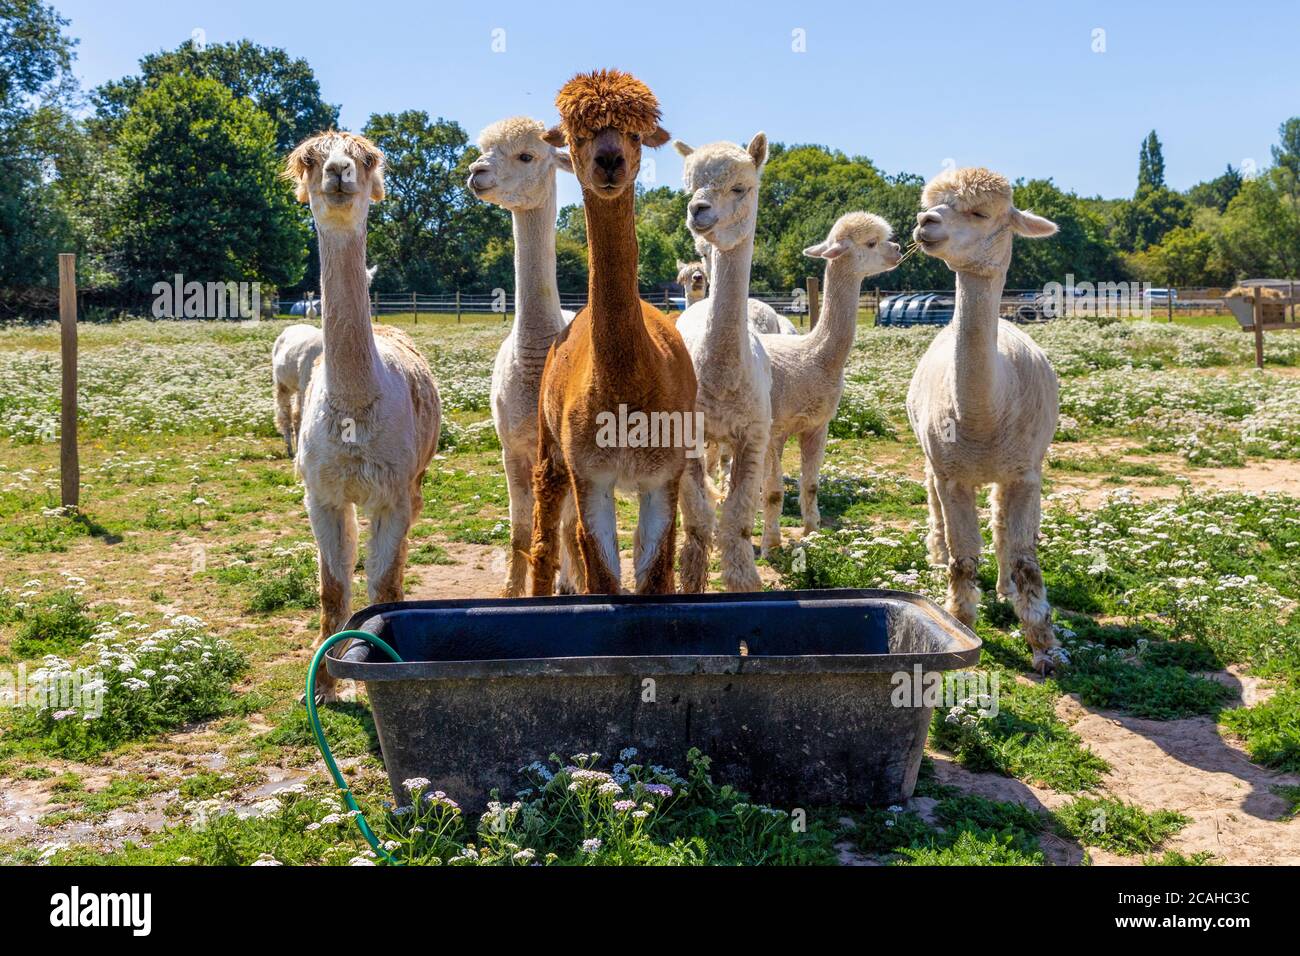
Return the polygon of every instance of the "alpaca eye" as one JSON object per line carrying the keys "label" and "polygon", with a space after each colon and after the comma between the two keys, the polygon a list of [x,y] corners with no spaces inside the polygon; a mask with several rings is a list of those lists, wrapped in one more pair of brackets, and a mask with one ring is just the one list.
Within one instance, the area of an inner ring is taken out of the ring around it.
{"label": "alpaca eye", "polygon": [[981,219],[987,219],[988,215],[985,213],[977,211],[972,211],[971,214],[975,217]]}
{"label": "alpaca eye", "polygon": [[529,153],[526,152],[519,154],[518,158],[521,162],[526,163],[531,162],[534,157]]}
{"label": "alpaca eye", "polygon": [[731,191],[734,194],[738,195],[742,195],[748,191],[747,187],[741,186],[734,186]]}
{"label": "alpaca eye", "polygon": [[633,133],[629,135],[633,142],[639,142],[641,138],[640,135],[641,134]]}
{"label": "alpaca eye", "polygon": [[867,243],[867,248],[874,249],[877,245],[877,241],[873,240]]}

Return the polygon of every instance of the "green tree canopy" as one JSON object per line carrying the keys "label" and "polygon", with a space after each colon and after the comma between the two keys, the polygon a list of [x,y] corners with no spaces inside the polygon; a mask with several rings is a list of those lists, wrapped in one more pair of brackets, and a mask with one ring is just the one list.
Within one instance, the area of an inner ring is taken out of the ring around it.
{"label": "green tree canopy", "polygon": [[119,141],[124,180],[119,216],[123,254],[123,279],[141,290],[178,272],[197,281],[261,281],[276,287],[291,285],[302,276],[308,234],[289,187],[279,176],[281,160],[276,146],[274,123],[248,100],[237,98],[218,81],[188,75],[170,75],[142,93],[122,122]]}
{"label": "green tree canopy", "polygon": [[6,187],[0,195],[0,286],[13,287],[53,282],[57,267],[57,254],[70,246],[71,228],[51,179],[68,129],[61,106],[74,84],[70,69],[75,42],[63,32],[68,23],[52,7],[32,0],[0,0],[0,158],[4,162],[7,178]]}
{"label": "green tree canopy", "polygon": [[209,45],[201,48],[192,41],[183,42],[177,49],[147,55],[140,62],[140,73],[100,86],[92,95],[100,119],[111,126],[122,121],[143,93],[155,87],[167,77],[184,74],[216,80],[235,96],[249,100],[270,117],[274,125],[274,140],[277,151],[285,153],[307,136],[337,124],[339,107],[324,102],[314,73],[306,60],[293,58],[283,49],[261,46],[245,39],[237,42]]}
{"label": "green tree canopy", "polygon": [[364,131],[386,154],[386,199],[373,208],[369,256],[381,266],[375,284],[380,290],[456,291],[487,293],[491,288],[480,273],[481,256],[491,240],[509,241],[511,231],[509,214],[499,207],[477,200],[464,188],[469,166],[478,155],[459,123],[439,118],[432,122],[426,112],[413,110],[395,114],[372,114]]}
{"label": "green tree canopy", "polygon": [[1163,188],[1165,184],[1165,166],[1161,144],[1155,130],[1151,130],[1140,148],[1138,180],[1138,190]]}

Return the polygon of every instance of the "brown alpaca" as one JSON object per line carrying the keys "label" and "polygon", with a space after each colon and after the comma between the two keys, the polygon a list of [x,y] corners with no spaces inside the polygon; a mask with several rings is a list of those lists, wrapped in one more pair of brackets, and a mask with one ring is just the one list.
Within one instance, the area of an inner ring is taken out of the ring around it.
{"label": "brown alpaca", "polygon": [[633,185],[640,166],[642,145],[659,147],[670,137],[659,125],[659,105],[650,90],[634,77],[612,69],[577,75],[560,90],[556,101],[562,122],[544,137],[554,147],[568,146],[583,193],[590,259],[588,303],[549,352],[540,387],[538,456],[534,479],[535,502],[532,547],[533,595],[551,594],[558,558],[557,531],[568,490],[572,490],[578,513],[578,546],[588,593],[616,593],[621,589],[614,490],[621,488],[639,496],[639,516],[633,547],[637,593],[673,593],[678,490],[688,460],[685,440],[651,443],[610,441],[609,416],[619,416],[620,409],[685,422],[677,434],[684,439],[693,423],[697,384],[690,356],[670,319],[638,297]]}

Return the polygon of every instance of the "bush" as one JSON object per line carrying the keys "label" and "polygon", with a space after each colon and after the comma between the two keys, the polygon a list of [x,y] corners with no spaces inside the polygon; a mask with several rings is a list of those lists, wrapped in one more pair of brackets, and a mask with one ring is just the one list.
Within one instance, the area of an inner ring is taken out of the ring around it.
{"label": "bush", "polygon": [[[55,655],[46,655],[41,668],[29,677],[29,687],[81,686],[77,701],[47,699],[42,706],[16,709],[12,733],[5,736],[6,744],[77,759],[93,756],[119,744],[171,730],[193,721],[228,712],[233,702],[230,683],[245,668],[245,661],[229,642],[210,635],[201,621],[184,615],[172,618],[168,626],[148,634],[139,633],[147,629],[127,612],[96,629],[87,649],[95,656],[95,664],[83,667]],[[137,636],[123,636],[122,631],[134,631]]]}

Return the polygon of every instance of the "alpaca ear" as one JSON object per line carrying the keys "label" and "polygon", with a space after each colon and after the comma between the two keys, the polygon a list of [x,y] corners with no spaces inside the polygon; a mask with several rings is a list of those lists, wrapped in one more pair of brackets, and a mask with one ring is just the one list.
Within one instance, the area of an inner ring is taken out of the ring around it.
{"label": "alpaca ear", "polygon": [[642,140],[644,145],[656,148],[665,144],[671,138],[671,134],[660,126],[656,126],[654,131],[644,136]]}
{"label": "alpaca ear", "polygon": [[381,201],[386,197],[382,166],[378,166],[372,173],[371,184],[371,199],[374,203]]}
{"label": "alpaca ear", "polygon": [[557,148],[563,148],[566,144],[565,136],[562,127],[558,125],[546,131],[542,138],[548,144]]}
{"label": "alpaca ear", "polygon": [[828,239],[804,249],[803,254],[812,258],[820,258],[830,260],[837,258],[848,250],[848,243],[841,241]]}
{"label": "alpaca ear", "polygon": [[694,149],[682,141],[678,140],[674,140],[673,143],[674,149],[683,157],[687,157],[693,153]]}
{"label": "alpaca ear", "polygon": [[570,173],[574,173],[574,169],[571,157],[568,153],[562,152],[556,152],[554,155],[557,167],[561,170]]}
{"label": "alpaca ear", "polygon": [[762,169],[767,159],[768,149],[767,138],[765,132],[759,131],[753,138],[748,145],[747,150],[756,168]]}
{"label": "alpaca ear", "polygon": [[1048,237],[1058,232],[1058,227],[1054,222],[1027,211],[1023,211],[1013,208],[1011,219],[1011,228],[1018,235],[1029,238],[1041,238]]}
{"label": "alpaca ear", "polygon": [[677,258],[676,263],[676,267],[679,272],[684,269],[688,264]]}

